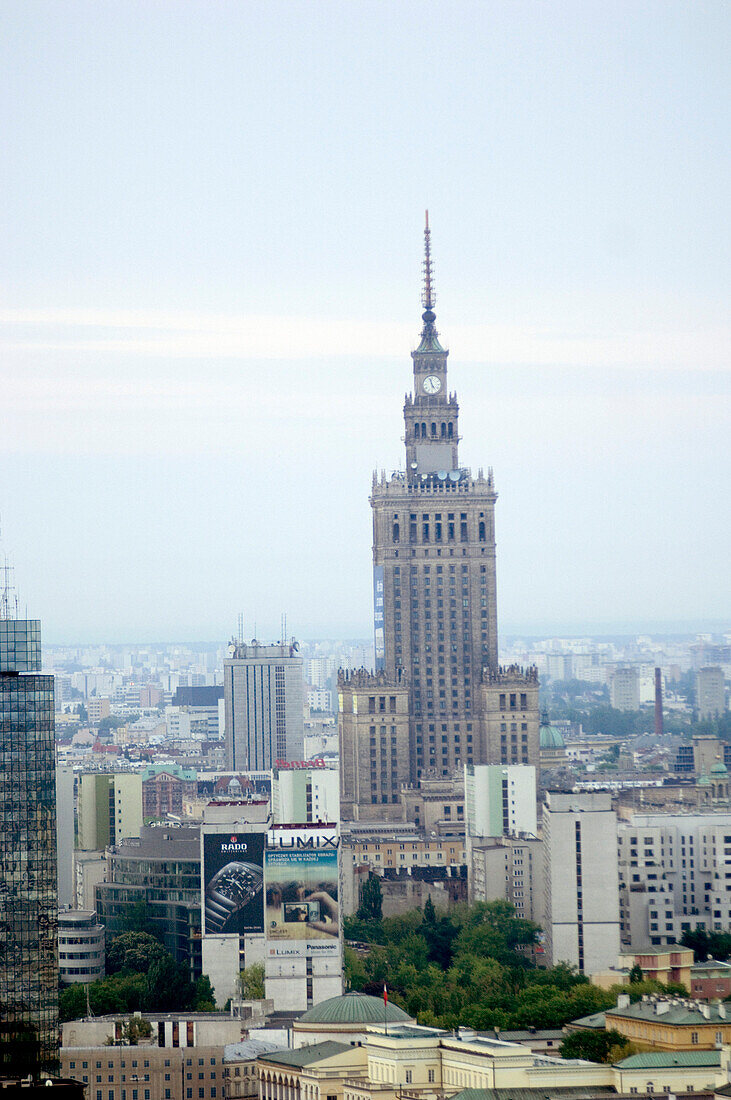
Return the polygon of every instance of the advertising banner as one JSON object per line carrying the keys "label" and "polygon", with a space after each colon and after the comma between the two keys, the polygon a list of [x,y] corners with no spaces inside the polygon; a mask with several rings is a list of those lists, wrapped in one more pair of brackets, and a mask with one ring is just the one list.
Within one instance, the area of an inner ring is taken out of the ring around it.
{"label": "advertising banner", "polygon": [[283,957],[310,956],[336,953],[340,948],[340,928],[338,894],[338,856],[336,848],[302,848],[293,849],[268,849],[266,853],[266,904],[265,909],[268,956]]}
{"label": "advertising banner", "polygon": [[264,932],[264,893],[263,889],[265,833],[203,833],[203,856],[204,932],[208,934],[251,934]]}
{"label": "advertising banner", "polygon": [[385,638],[384,625],[385,621],[384,610],[384,566],[374,566],[373,575],[374,621],[375,666],[377,672],[385,668]]}

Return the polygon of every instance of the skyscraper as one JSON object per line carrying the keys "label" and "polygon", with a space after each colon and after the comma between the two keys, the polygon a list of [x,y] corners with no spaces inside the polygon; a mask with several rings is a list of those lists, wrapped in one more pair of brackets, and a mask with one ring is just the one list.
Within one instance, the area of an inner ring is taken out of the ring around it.
{"label": "skyscraper", "polygon": [[8,599],[0,599],[0,1074],[40,1075],[58,1070],[58,983],[55,771],[53,676],[37,674],[41,667],[40,621],[8,618]]}
{"label": "skyscraper", "polygon": [[[410,734],[409,769],[412,782],[424,774],[448,776],[467,763],[529,763],[538,767],[538,685],[535,670],[498,667],[495,522],[494,513],[497,498],[491,470],[473,473],[459,462],[458,397],[448,389],[447,354],[437,333],[429,222],[426,216],[422,328],[419,346],[412,352],[414,391],[406,396],[404,407],[405,470],[373,477],[372,493],[376,668],[391,684],[407,683],[410,691]],[[380,780],[376,776],[375,789],[380,792]]]}
{"label": "skyscraper", "polygon": [[304,719],[303,704],[303,662],[296,642],[263,645],[254,640],[249,644],[238,643],[230,645],[230,657],[224,661],[225,734],[227,767],[236,770],[260,770],[272,768],[277,760],[291,761],[303,758]]}

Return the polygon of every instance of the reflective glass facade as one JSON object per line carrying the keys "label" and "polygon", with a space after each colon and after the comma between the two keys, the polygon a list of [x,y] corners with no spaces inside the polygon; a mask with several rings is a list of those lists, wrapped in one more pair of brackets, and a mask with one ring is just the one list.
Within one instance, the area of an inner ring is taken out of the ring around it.
{"label": "reflective glass facade", "polygon": [[0,1069],[3,1073],[36,1074],[58,1070],[58,982],[54,722],[53,677],[31,672],[40,667],[40,624],[36,621],[0,620]]}

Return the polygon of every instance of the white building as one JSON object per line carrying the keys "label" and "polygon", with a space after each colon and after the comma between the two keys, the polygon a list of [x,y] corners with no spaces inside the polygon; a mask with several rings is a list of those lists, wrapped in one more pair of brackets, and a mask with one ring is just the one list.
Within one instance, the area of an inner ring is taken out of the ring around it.
{"label": "white building", "polygon": [[610,696],[611,706],[616,709],[626,711],[638,710],[640,705],[640,682],[639,669],[632,667],[623,667],[615,670],[610,680]]}
{"label": "white building", "polygon": [[543,841],[536,838],[511,836],[480,840],[468,841],[469,858],[468,869],[468,887],[470,903],[505,899],[514,905],[517,916],[544,926],[545,910],[544,848]]}
{"label": "white building", "polygon": [[280,765],[274,769],[272,783],[272,811],[274,824],[338,823],[340,819],[339,771],[336,767],[310,763],[290,766]]}
{"label": "white building", "polygon": [[531,765],[495,765],[466,765],[464,770],[465,778],[465,806],[467,835],[471,837],[493,837],[521,833],[535,835],[537,831],[536,786],[536,768]]}
{"label": "white building", "polygon": [[618,827],[619,875],[621,903],[622,941],[626,948],[638,949],[648,945],[663,946],[679,942],[683,932],[700,924],[708,930],[728,932],[731,928],[731,813],[689,814],[635,814],[629,822],[621,822]]}
{"label": "white building", "polygon": [[699,720],[715,718],[726,712],[725,680],[722,668],[716,667],[702,667],[696,674],[696,707]]}
{"label": "white building", "polygon": [[58,922],[59,978],[68,984],[92,982],[105,976],[105,927],[98,920],[95,910],[59,910]]}
{"label": "white building", "polygon": [[550,966],[565,961],[588,975],[615,965],[620,946],[620,921],[617,855],[617,818],[611,807],[611,796],[608,792],[564,793],[548,791],[543,816],[543,839],[545,847],[545,928],[547,961]]}

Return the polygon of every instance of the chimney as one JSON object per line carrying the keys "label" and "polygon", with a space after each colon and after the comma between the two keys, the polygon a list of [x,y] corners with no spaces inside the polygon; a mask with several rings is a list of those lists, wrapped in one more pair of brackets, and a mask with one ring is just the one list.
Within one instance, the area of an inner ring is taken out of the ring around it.
{"label": "chimney", "polygon": [[725,1004],[723,1002],[719,1002],[717,1006],[719,1018],[725,1020],[727,1017]]}
{"label": "chimney", "polygon": [[655,1005],[655,1011],[657,1016],[663,1015],[670,1011],[671,1005],[670,1001],[657,1001]]}
{"label": "chimney", "polygon": [[662,677],[661,668],[655,667],[655,702],[654,725],[654,731],[656,736],[663,736],[663,709],[662,686]]}
{"label": "chimney", "polygon": [[631,1000],[629,994],[619,994],[617,1000],[617,1009],[625,1009],[629,1007]]}
{"label": "chimney", "polygon": [[710,1019],[710,1005],[706,1004],[700,1004],[700,1010],[705,1019],[708,1020]]}

